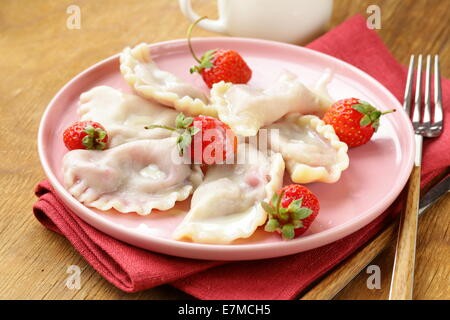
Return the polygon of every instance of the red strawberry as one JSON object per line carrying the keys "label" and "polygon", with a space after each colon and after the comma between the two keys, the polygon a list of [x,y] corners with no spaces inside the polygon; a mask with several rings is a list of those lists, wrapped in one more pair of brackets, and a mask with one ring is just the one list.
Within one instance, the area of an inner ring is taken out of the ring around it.
{"label": "red strawberry", "polygon": [[206,116],[199,116],[193,119],[191,126],[199,129],[199,133],[195,134],[193,138],[193,142],[190,147],[191,158],[194,163],[210,164],[217,163],[223,163],[235,155],[237,147],[237,138],[228,125],[215,118]]}
{"label": "red strawberry", "polygon": [[79,121],[74,123],[66,129],[63,134],[63,140],[66,147],[70,150],[80,149],[97,150],[102,150],[106,148],[108,140],[108,136],[106,131],[104,127],[100,124],[96,122],[90,121]]}
{"label": "red strawberry", "polygon": [[238,52],[232,50],[222,49],[216,49],[205,52],[200,60],[195,54],[191,45],[190,39],[193,27],[200,21],[207,17],[202,17],[191,25],[188,30],[188,40],[189,48],[193,57],[200,64],[191,68],[190,73],[198,72],[202,77],[209,88],[212,88],[213,84],[222,81],[238,84],[244,84],[248,82],[252,75],[252,71]]}
{"label": "red strawberry", "polygon": [[379,119],[382,115],[396,111],[395,109],[384,112],[380,111],[365,101],[355,98],[349,98],[336,101],[325,114],[322,120],[327,124],[332,125],[339,139],[344,142],[350,147],[355,147],[367,143],[371,138],[374,132],[376,132],[380,123]]}
{"label": "red strawberry", "polygon": [[196,59],[200,64],[189,69],[191,73],[196,72],[200,73],[204,81],[210,89],[214,85],[212,84],[222,81],[238,84],[244,84],[248,82],[252,75],[252,71],[240,55],[240,54],[232,50],[219,49],[207,51],[200,60]]}
{"label": "red strawberry", "polygon": [[227,124],[217,119],[209,116],[187,117],[181,112],[177,117],[175,127],[164,126],[156,124],[144,127],[147,129],[158,128],[162,128],[178,132],[179,136],[177,142],[177,146],[182,156],[188,147],[193,162],[199,164],[205,164],[222,163],[234,156],[237,146],[237,138]]}
{"label": "red strawberry", "polygon": [[308,229],[318,214],[320,209],[320,205],[317,197],[307,188],[301,185],[296,184],[292,184],[284,187],[272,197],[270,204],[262,201],[261,204],[269,216],[268,220],[265,226],[265,230],[269,232],[278,232],[282,234],[283,239],[292,239],[301,235]]}

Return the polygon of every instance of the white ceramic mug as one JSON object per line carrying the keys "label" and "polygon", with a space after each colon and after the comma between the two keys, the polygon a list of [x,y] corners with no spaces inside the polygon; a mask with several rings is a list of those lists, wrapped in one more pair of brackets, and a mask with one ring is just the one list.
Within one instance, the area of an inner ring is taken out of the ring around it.
{"label": "white ceramic mug", "polygon": [[[211,31],[219,33],[224,33],[235,36],[261,38],[266,39],[299,44],[305,43],[313,38],[323,31],[330,18],[332,12],[333,0],[218,0],[219,19],[215,20],[206,19],[199,22],[198,26]],[[191,4],[191,0],[179,0],[179,5],[184,15],[192,21],[196,21],[200,17],[192,9]]]}

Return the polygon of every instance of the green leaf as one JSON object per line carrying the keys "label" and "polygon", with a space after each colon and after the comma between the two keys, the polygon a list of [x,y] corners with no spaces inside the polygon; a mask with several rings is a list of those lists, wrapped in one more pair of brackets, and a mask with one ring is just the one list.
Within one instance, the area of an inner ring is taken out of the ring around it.
{"label": "green leaf", "polygon": [[291,224],[287,224],[282,227],[282,235],[283,239],[289,240],[294,238],[295,234],[294,226]]}
{"label": "green leaf", "polygon": [[200,73],[200,70],[198,66],[194,66],[189,69],[189,70],[191,74],[196,72],[199,73]]}
{"label": "green leaf", "polygon": [[192,123],[194,119],[191,117],[185,117],[184,121],[183,122],[184,128],[185,128],[189,127]]}
{"label": "green leaf", "polygon": [[366,101],[364,100],[359,99],[359,104],[364,105],[362,106],[372,107],[372,105]]}
{"label": "green leaf", "polygon": [[200,128],[194,127],[193,127],[194,128],[192,132],[192,135],[194,135],[198,133],[199,131],[200,133]]}
{"label": "green leaf", "polygon": [[191,144],[192,140],[192,139],[191,135],[187,132],[183,132],[181,135],[182,139],[181,144],[182,148],[186,148],[187,147]]}
{"label": "green leaf", "polygon": [[185,115],[182,113],[181,113],[177,115],[175,122],[176,128],[184,128]]}
{"label": "green leaf", "polygon": [[203,55],[201,59],[204,60],[210,60],[212,58],[216,51],[216,49],[212,49],[207,51],[203,54]]}
{"label": "green leaf", "polygon": [[176,128],[183,129],[185,129],[191,125],[193,121],[193,118],[191,117],[187,117],[182,113],[180,113],[176,118],[175,122],[176,126]]}
{"label": "green leaf", "polygon": [[202,62],[201,67],[201,69],[208,69],[213,67],[214,66],[212,62],[210,61],[204,61],[206,62]]}
{"label": "green leaf", "polygon": [[189,132],[191,136],[193,136],[199,132],[200,130],[199,128],[195,127],[188,127],[187,129]]}
{"label": "green leaf", "polygon": [[371,120],[371,122],[373,122],[379,119],[382,113],[380,111],[376,110],[377,111],[373,111],[372,114],[371,112],[369,116]]}
{"label": "green leaf", "polygon": [[106,144],[103,142],[100,141],[95,145],[95,149],[98,150],[104,150],[106,148]]}
{"label": "green leaf", "polygon": [[367,114],[367,111],[365,106],[360,104],[355,104],[357,105],[353,105],[352,108],[363,114]]}
{"label": "green leaf", "polygon": [[304,219],[311,215],[313,212],[311,209],[304,207],[300,208],[297,208],[295,212],[292,213],[292,218],[295,220],[299,220]]}
{"label": "green leaf", "polygon": [[283,211],[285,210],[281,210],[281,207],[278,211],[278,216],[279,220],[283,221],[281,222],[285,222],[289,221],[290,216],[289,215],[286,209],[286,212]]}
{"label": "green leaf", "polygon": [[90,135],[86,135],[82,140],[82,144],[86,147],[86,149],[90,150],[93,149],[94,145],[94,140]]}
{"label": "green leaf", "polygon": [[287,212],[288,214],[289,210],[288,208],[280,207],[278,210],[279,213],[283,216],[284,216],[288,217]]}
{"label": "green leaf", "polygon": [[371,120],[369,116],[367,115],[365,115],[360,121],[360,126],[364,127],[365,126],[369,125],[371,122]]}
{"label": "green leaf", "polygon": [[292,222],[295,229],[302,228],[303,228],[303,222],[300,220],[293,220],[293,222]]}
{"label": "green leaf", "polygon": [[92,137],[94,136],[95,132],[95,128],[91,126],[89,126],[85,128],[84,131],[86,134]]}
{"label": "green leaf", "polygon": [[372,127],[373,127],[375,131],[377,131],[379,127],[380,123],[379,119],[377,120],[372,123]]}
{"label": "green leaf", "polygon": [[359,103],[352,106],[352,108],[365,115],[369,115],[371,113],[375,111],[377,111],[378,110],[367,102],[360,100],[359,99]]}
{"label": "green leaf", "polygon": [[268,214],[273,215],[276,213],[275,208],[270,205],[267,203],[263,201],[261,201],[261,205],[262,207]]}
{"label": "green leaf", "polygon": [[211,68],[214,66],[211,60],[212,60],[216,51],[216,49],[212,49],[214,50],[209,50],[206,52],[204,54],[201,59],[201,62],[199,67],[200,71],[202,69],[206,69]]}
{"label": "green leaf", "polygon": [[278,221],[275,219],[269,219],[264,228],[265,231],[269,232],[273,232],[277,230],[280,226]]}
{"label": "green leaf", "polygon": [[365,107],[365,110],[370,113],[371,112],[376,111],[377,109],[369,103],[365,101],[361,100],[359,100],[359,104]]}
{"label": "green leaf", "polygon": [[183,155],[186,148],[191,144],[192,140],[191,135],[186,131],[185,131],[178,137],[177,142],[178,149],[181,156]]}
{"label": "green leaf", "polygon": [[106,131],[100,129],[97,131],[98,135],[97,141],[99,141],[103,140],[106,136]]}
{"label": "green leaf", "polygon": [[274,193],[270,202],[272,206],[276,208],[277,204],[278,204],[279,196],[277,193]]}
{"label": "green leaf", "polygon": [[295,210],[301,208],[302,202],[303,201],[303,197],[292,201],[289,206],[288,209],[291,212],[295,212]]}

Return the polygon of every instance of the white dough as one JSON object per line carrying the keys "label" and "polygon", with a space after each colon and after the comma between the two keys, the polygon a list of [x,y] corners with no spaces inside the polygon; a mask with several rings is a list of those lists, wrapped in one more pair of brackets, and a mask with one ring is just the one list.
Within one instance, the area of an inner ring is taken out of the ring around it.
{"label": "white dough", "polygon": [[192,115],[203,115],[216,116],[216,110],[209,106],[207,97],[198,89],[179,78],[169,72],[160,69],[152,59],[149,47],[146,43],[142,43],[133,48],[126,47],[120,55],[120,69],[123,76],[130,86],[140,95],[145,98],[151,99],[185,113]]}
{"label": "white dough", "polygon": [[347,168],[349,164],[349,158],[347,154],[348,147],[345,143],[340,141],[331,125],[326,125],[322,120],[315,116],[311,115],[290,114],[283,118],[283,119],[264,128],[268,130],[269,140],[269,146],[273,151],[281,153],[286,163],[287,170],[290,174],[293,181],[297,183],[307,183],[316,181],[320,181],[330,183],[336,182],[340,178],[341,172]]}
{"label": "white dough", "polygon": [[205,243],[226,244],[240,238],[246,238],[252,235],[258,227],[266,222],[267,214],[260,205],[260,201],[269,201],[273,195],[282,185],[284,170],[284,161],[279,153],[271,153],[268,157],[253,146],[248,144],[239,144],[238,149],[238,164],[220,164],[209,167],[204,180],[192,195],[191,208],[182,223],[178,226],[173,235],[176,240],[186,238],[196,242]]}
{"label": "white dough", "polygon": [[175,120],[178,114],[175,110],[160,105],[154,102],[149,101],[133,94],[127,94],[108,86],[98,86],[84,93],[80,97],[80,105],[78,109],[78,113],[82,121],[89,120],[98,122],[103,125],[108,133],[109,139],[109,147],[113,147],[131,141],[145,139],[157,139],[170,137],[173,132],[160,128],[147,130],[144,127],[151,124],[158,124],[175,127]]}
{"label": "white dough", "polygon": [[314,89],[309,89],[298,80],[296,75],[290,72],[285,71],[274,84],[266,89],[255,88],[248,85],[240,84],[236,85],[229,83],[221,82],[214,84],[211,93],[211,103],[217,110],[219,119],[228,124],[235,133],[244,136],[255,136],[260,128],[270,124],[278,120],[288,113],[295,112],[306,114],[322,114],[331,106],[332,101],[327,92],[325,87],[330,80],[331,75],[328,71],[318,82]]}
{"label": "white dough", "polygon": [[72,150],[65,155],[63,162],[64,184],[68,191],[78,200],[88,206],[104,210],[113,208],[123,213],[134,212],[143,215],[151,213],[153,209],[167,210],[173,207],[176,201],[182,201],[189,197],[194,187],[200,183],[202,176],[200,169],[191,170],[191,165],[183,163],[176,148],[176,138],[133,141],[113,148],[101,151],[95,150]]}

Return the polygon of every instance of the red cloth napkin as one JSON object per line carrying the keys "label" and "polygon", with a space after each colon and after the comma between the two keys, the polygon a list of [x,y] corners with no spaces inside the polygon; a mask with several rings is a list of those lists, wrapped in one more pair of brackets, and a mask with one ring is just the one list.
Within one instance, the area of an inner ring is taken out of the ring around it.
{"label": "red cloth napkin", "polygon": [[[315,280],[341,261],[366,242],[385,226],[392,217],[400,211],[399,199],[384,213],[366,227],[343,239],[320,248],[290,256],[265,260],[227,263],[193,260],[168,256],[143,250],[116,240],[88,225],[69,210],[56,198],[50,185],[46,180],[37,185],[36,194],[39,198],[33,209],[37,219],[46,227],[65,236],[79,253],[107,280],[123,291],[133,292],[168,283],[200,299],[291,299]],[[406,68],[398,64],[375,32],[367,29],[365,19],[358,15],[340,25],[312,43],[308,47],[334,56],[350,63],[372,75],[385,86],[401,101],[406,77]],[[449,108],[445,109],[445,132],[437,139],[430,140],[425,142],[422,172],[423,186],[450,165],[450,119]],[[442,85],[444,106],[449,106],[450,81],[443,79]]]}

